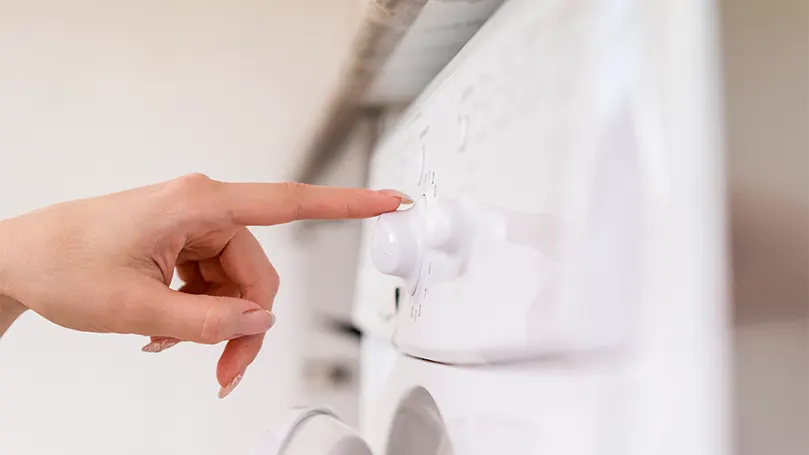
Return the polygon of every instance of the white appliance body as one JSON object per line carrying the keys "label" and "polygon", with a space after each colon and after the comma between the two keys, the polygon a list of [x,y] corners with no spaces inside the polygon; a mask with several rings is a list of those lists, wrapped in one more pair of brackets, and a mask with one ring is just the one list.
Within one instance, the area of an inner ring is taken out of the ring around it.
{"label": "white appliance body", "polygon": [[[357,317],[364,330],[389,336],[404,353],[451,363],[485,363],[528,358],[543,354],[615,347],[625,336],[643,290],[638,284],[645,237],[660,220],[648,215],[643,205],[655,204],[651,176],[645,174],[646,159],[635,138],[636,89],[631,85],[639,35],[632,2],[533,2],[507,6],[489,22],[430,87],[380,147],[371,166],[371,187],[402,189],[418,200],[409,214],[398,214],[369,223],[366,246],[378,258],[361,265]],[[399,311],[378,302],[391,303],[394,293],[378,273],[383,258],[389,258],[391,270],[402,278]],[[379,244],[393,239],[400,244]]]}
{"label": "white appliance body", "polygon": [[[356,291],[355,319],[365,334],[363,354],[362,438],[319,411],[298,412],[286,425],[299,441],[269,436],[288,445],[287,453],[349,453],[339,447],[390,455],[440,454],[475,455],[501,450],[511,454],[720,455],[728,453],[725,398],[726,316],[721,157],[712,11],[707,3],[694,0],[659,1],[513,0],[505,3],[411,107],[377,149],[371,164],[370,187],[401,189],[417,199],[414,207],[367,221]],[[307,430],[300,415],[316,416]],[[267,445],[256,453],[272,454]],[[363,438],[369,446],[356,449]]]}

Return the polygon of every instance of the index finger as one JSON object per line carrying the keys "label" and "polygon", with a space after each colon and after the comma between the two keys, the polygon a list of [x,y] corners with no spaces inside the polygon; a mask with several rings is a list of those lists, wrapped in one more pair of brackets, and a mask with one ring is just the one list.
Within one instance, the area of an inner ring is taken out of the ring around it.
{"label": "index finger", "polygon": [[247,226],[264,226],[280,224],[303,219],[351,219],[372,217],[395,210],[403,203],[413,203],[409,197],[395,190],[374,190],[359,188],[342,188],[293,183],[225,183],[220,186],[226,208],[235,224]]}

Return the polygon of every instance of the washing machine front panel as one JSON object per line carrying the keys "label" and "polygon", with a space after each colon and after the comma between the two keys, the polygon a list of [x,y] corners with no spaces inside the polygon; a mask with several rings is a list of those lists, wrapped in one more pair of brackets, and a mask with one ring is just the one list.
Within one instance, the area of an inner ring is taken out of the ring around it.
{"label": "washing machine front panel", "polygon": [[629,391],[628,384],[615,365],[538,364],[462,367],[434,363],[397,354],[394,368],[384,386],[370,398],[375,404],[367,416],[369,423],[361,434],[345,424],[328,409],[303,407],[293,408],[272,424],[250,454],[258,455],[489,455],[502,452],[511,455],[534,455],[544,453],[563,453],[579,455],[596,455],[621,454],[626,442],[625,401]]}
{"label": "washing machine front panel", "polygon": [[[563,453],[579,455],[621,454],[626,441],[625,403],[627,384],[616,367],[603,364],[599,366],[531,364],[520,365],[460,367],[429,362],[401,355],[384,391],[376,397],[376,404],[368,420],[373,422],[365,434],[374,454],[401,455],[433,454],[480,455],[503,452],[512,455],[532,455],[546,453]],[[413,434],[425,435],[421,446],[415,451]]]}

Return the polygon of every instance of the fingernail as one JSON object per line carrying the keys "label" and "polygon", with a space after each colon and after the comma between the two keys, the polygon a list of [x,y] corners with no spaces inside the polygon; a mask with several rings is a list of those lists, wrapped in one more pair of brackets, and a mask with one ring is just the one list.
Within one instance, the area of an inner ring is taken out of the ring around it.
{"label": "fingernail", "polygon": [[180,340],[173,338],[162,338],[164,339],[155,340],[142,347],[142,352],[157,353],[165,350],[174,346],[180,342]]}
{"label": "fingernail", "polygon": [[243,373],[239,373],[226,385],[220,388],[218,395],[218,399],[223,399],[229,395],[238,385],[241,381],[243,377]]}
{"label": "fingernail", "polygon": [[388,189],[384,189],[377,192],[390,196],[399,198],[402,204],[411,204],[414,202],[412,198],[404,193],[396,190]]}
{"label": "fingernail", "polygon": [[253,309],[245,312],[243,314],[239,321],[239,326],[237,329],[237,335],[242,336],[260,334],[269,330],[275,324],[275,316],[270,311],[262,309]]}

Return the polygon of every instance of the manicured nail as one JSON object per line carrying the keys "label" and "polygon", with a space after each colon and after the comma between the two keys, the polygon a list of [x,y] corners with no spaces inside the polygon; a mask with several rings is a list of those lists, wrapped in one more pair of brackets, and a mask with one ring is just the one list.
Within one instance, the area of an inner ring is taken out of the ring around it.
{"label": "manicured nail", "polygon": [[243,377],[243,373],[239,373],[225,386],[220,388],[218,395],[218,399],[223,399],[229,395],[237,386],[241,381]]}
{"label": "manicured nail", "polygon": [[258,308],[244,312],[238,322],[237,332],[236,335],[239,336],[254,335],[264,333],[270,329],[275,324],[275,316],[270,311]]}
{"label": "manicured nail", "polygon": [[162,338],[153,341],[142,347],[142,352],[157,353],[165,350],[174,346],[180,342],[180,340],[173,338]]}
{"label": "manicured nail", "polygon": [[380,190],[378,192],[386,195],[399,198],[402,204],[411,204],[414,202],[412,198],[404,193],[396,190],[388,189]]}

